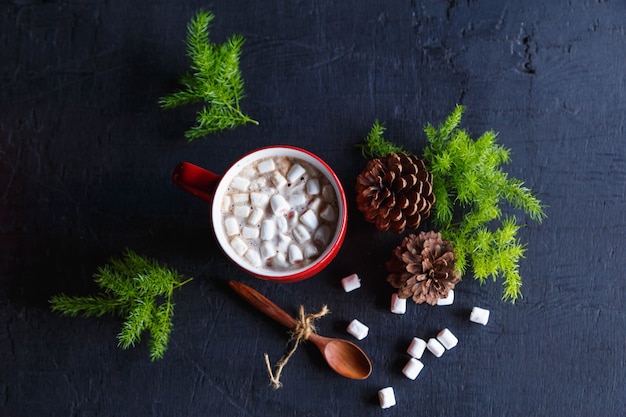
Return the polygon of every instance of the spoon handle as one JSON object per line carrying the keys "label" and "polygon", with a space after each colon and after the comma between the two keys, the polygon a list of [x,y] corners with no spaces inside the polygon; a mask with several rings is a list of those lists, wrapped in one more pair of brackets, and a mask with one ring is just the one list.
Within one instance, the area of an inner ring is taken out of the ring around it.
{"label": "spoon handle", "polygon": [[255,290],[248,286],[238,281],[230,280],[229,283],[230,287],[252,305],[270,317],[274,319],[286,327],[291,329],[295,327],[296,323],[295,319],[271,301]]}

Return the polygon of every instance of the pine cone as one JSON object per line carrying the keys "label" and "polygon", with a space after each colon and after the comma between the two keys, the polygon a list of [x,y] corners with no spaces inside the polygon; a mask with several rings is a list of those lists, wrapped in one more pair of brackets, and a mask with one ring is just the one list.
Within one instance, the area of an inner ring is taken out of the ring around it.
{"label": "pine cone", "polygon": [[394,153],[382,158],[377,158],[369,161],[365,169],[357,176],[356,191],[356,200],[358,209],[364,213],[365,220],[376,225],[379,231],[391,230],[396,233],[402,233],[406,228],[417,229],[422,221],[429,216],[431,208],[435,201],[432,184],[432,174],[426,170],[424,162],[415,156],[410,156],[403,153]]}
{"label": "pine cone", "polygon": [[460,275],[455,269],[456,256],[451,243],[442,239],[441,234],[431,231],[422,232],[418,235],[412,234],[404,238],[401,244],[394,249],[392,259],[386,263],[389,273],[387,280],[394,288],[398,288],[398,294],[400,298],[407,298],[412,297],[415,302],[419,304],[425,302],[434,306],[440,298],[446,298],[450,289],[454,288],[455,284],[460,281]]}

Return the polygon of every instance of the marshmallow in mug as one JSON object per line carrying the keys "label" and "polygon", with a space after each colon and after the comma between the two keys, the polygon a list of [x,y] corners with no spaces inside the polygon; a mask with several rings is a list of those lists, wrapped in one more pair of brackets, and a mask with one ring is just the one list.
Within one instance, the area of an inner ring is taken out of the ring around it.
{"label": "marshmallow in mug", "polygon": [[308,163],[297,158],[282,156],[276,156],[255,161],[242,169],[240,173],[231,180],[222,205],[222,215],[223,227],[235,252],[254,267],[260,267],[278,271],[296,269],[303,267],[314,261],[326,248],[338,223],[338,198],[330,182],[319,170]]}

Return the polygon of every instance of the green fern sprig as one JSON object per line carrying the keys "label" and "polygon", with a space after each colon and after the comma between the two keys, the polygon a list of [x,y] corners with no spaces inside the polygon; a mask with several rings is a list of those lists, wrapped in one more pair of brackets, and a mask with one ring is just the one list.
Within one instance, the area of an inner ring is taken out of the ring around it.
{"label": "green fern sprig", "polygon": [[167,348],[172,327],[174,305],[172,301],[174,290],[189,282],[192,278],[185,280],[175,271],[159,264],[154,260],[149,259],[127,250],[122,258],[112,258],[109,263],[99,268],[94,276],[95,281],[102,290],[100,294],[93,296],[68,296],[64,294],[56,295],[50,300],[53,311],[72,316],[94,316],[99,317],[109,313],[124,318],[121,330],[117,337],[119,346],[124,350],[134,346],[141,341],[142,334],[147,331],[149,335],[150,356],[153,361],[163,357]]}
{"label": "green fern sprig", "polygon": [[376,119],[370,131],[366,137],[363,144],[358,144],[357,147],[360,147],[363,157],[367,159],[382,157],[394,153],[402,152],[410,155],[410,152],[403,149],[402,147],[398,146],[384,138],[385,127]]}
{"label": "green fern sprig", "polygon": [[217,45],[211,42],[209,38],[210,26],[215,17],[210,11],[199,11],[187,25],[187,55],[191,61],[190,71],[182,75],[180,79],[181,89],[160,99],[159,103],[162,108],[168,109],[188,104],[199,103],[205,104],[197,113],[196,124],[185,132],[185,136],[189,141],[214,133],[249,123],[257,124],[259,123],[243,113],[240,107],[240,102],[244,97],[244,85],[239,66],[239,62],[243,45],[245,41],[241,35],[231,35],[223,45]]}
{"label": "green fern sprig", "polygon": [[433,209],[435,222],[439,227],[443,237],[453,243],[457,257],[457,267],[462,274],[471,263],[475,277],[482,283],[490,277],[495,280],[500,276],[503,280],[503,299],[513,302],[521,295],[522,278],[519,273],[519,260],[524,256],[525,246],[520,243],[517,234],[520,227],[514,217],[507,217],[502,220],[502,205],[506,203],[525,212],[533,221],[540,222],[545,218],[544,205],[522,181],[509,177],[499,166],[510,161],[510,150],[496,144],[497,133],[490,131],[486,132],[474,141],[467,132],[459,127],[464,110],[464,106],[457,106],[438,128],[428,124],[425,131],[429,144],[424,151],[424,159],[433,175],[433,188],[436,199]]}

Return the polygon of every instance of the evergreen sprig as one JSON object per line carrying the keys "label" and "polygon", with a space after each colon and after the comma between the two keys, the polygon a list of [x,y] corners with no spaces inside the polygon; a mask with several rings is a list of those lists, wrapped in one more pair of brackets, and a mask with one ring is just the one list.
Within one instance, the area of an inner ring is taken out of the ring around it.
{"label": "evergreen sprig", "polygon": [[497,134],[489,130],[474,141],[465,130],[459,127],[465,107],[458,105],[439,127],[427,124],[425,131],[429,144],[424,151],[424,159],[433,175],[433,189],[436,199],[433,209],[435,222],[439,227],[443,237],[453,243],[457,257],[457,267],[461,273],[465,272],[470,263],[475,277],[482,283],[488,278],[503,278],[503,299],[513,302],[521,295],[522,279],[519,272],[519,260],[524,256],[525,247],[516,236],[520,226],[514,216],[502,217],[502,206],[507,203],[514,208],[522,210],[533,220],[540,223],[545,216],[544,207],[540,201],[522,181],[508,176],[499,166],[510,161],[510,151],[496,143]]}
{"label": "evergreen sprig", "polygon": [[385,127],[376,119],[370,131],[366,137],[363,144],[358,144],[357,147],[361,147],[362,156],[368,159],[382,157],[394,153],[402,152],[406,154],[410,154],[410,152],[398,146],[384,138]]}
{"label": "evergreen sprig", "polygon": [[223,45],[213,44],[209,38],[210,25],[214,19],[213,13],[209,11],[199,11],[187,25],[187,55],[191,62],[189,71],[181,76],[180,81],[182,88],[169,95],[163,97],[158,101],[162,108],[168,109],[188,104],[199,103],[205,104],[197,113],[196,124],[185,132],[185,136],[189,141],[214,133],[249,123],[258,124],[258,122],[244,114],[240,107],[240,101],[244,96],[244,85],[239,65],[242,47],[245,41],[241,35],[231,35]]}
{"label": "evergreen sprig", "polygon": [[53,311],[72,316],[100,316],[111,314],[124,318],[121,330],[117,337],[121,349],[128,349],[140,342],[142,334],[147,331],[149,335],[150,356],[153,361],[163,357],[168,345],[173,321],[173,306],[172,298],[174,290],[189,282],[191,278],[186,280],[175,271],[159,264],[155,261],[139,255],[128,249],[122,258],[112,258],[109,263],[99,268],[94,275],[94,280],[103,291],[97,295],[81,296],[56,295],[50,300]]}

